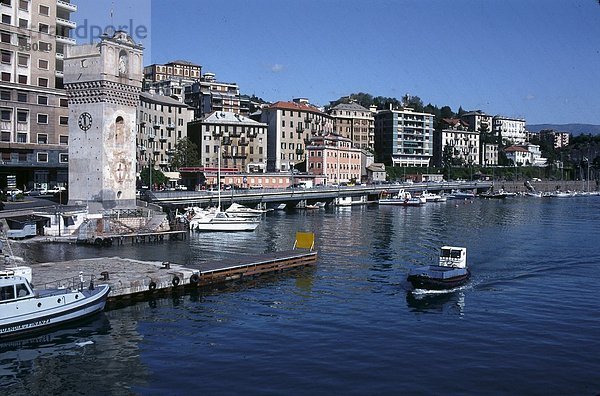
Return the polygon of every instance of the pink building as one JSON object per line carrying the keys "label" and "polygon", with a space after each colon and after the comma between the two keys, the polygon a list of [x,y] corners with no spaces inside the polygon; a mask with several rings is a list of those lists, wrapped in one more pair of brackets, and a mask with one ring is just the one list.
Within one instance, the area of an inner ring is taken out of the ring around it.
{"label": "pink building", "polygon": [[352,141],[349,139],[333,133],[322,136],[315,136],[311,138],[308,146],[306,147],[308,155],[308,174],[323,176],[327,185],[351,182],[361,180],[361,150],[357,148],[353,148]]}

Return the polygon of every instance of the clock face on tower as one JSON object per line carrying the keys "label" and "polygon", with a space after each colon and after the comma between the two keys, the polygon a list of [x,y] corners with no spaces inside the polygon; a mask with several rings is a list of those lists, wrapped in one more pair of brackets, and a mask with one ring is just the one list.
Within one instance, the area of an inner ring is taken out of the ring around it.
{"label": "clock face on tower", "polygon": [[92,117],[90,113],[86,112],[85,112],[80,115],[78,120],[78,124],[81,130],[86,131],[91,127],[92,123]]}

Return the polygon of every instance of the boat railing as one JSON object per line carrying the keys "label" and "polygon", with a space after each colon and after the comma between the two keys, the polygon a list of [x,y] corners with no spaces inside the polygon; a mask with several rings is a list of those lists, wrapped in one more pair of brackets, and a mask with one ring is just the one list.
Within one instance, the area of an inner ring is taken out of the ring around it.
{"label": "boat railing", "polygon": [[92,289],[94,288],[94,275],[89,275],[79,274],[81,275],[62,279],[55,280],[41,284],[35,284],[35,291],[44,291],[44,295],[48,295],[64,293],[65,290],[70,290],[74,291],[77,290],[81,291],[87,288]]}

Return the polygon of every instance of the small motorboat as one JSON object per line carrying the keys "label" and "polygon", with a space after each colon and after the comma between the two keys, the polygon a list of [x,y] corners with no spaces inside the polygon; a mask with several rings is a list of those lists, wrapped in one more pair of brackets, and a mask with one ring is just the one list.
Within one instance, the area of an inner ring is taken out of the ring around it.
{"label": "small motorboat", "polygon": [[400,190],[397,194],[393,195],[390,197],[385,193],[383,193],[378,201],[378,205],[389,205],[412,206],[420,206],[426,203],[426,199],[423,197],[416,197],[412,196],[410,192],[404,190]]}
{"label": "small motorboat", "polygon": [[436,290],[451,289],[460,286],[466,282],[470,276],[470,272],[467,268],[466,255],[466,248],[462,247],[442,246],[438,265],[429,265],[416,268],[410,271],[407,280],[417,289],[431,289]]}
{"label": "small motorboat", "polygon": [[71,279],[60,282],[60,287],[34,289],[31,284],[31,268],[23,266],[8,268],[0,272],[0,339],[19,336],[44,330],[92,315],[103,310],[110,288],[107,284],[94,286],[92,282],[85,287],[82,273],[78,279]]}

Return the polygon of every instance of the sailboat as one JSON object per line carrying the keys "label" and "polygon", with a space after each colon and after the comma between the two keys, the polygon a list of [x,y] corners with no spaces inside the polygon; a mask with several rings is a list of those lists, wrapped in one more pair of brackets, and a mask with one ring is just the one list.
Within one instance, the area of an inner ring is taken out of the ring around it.
{"label": "sailboat", "polygon": [[190,230],[203,231],[225,231],[229,232],[242,231],[253,231],[258,227],[260,220],[256,217],[240,217],[235,214],[226,212],[221,210],[221,153],[219,149],[218,162],[218,207],[212,209],[196,213],[194,217],[189,220],[189,226]]}

